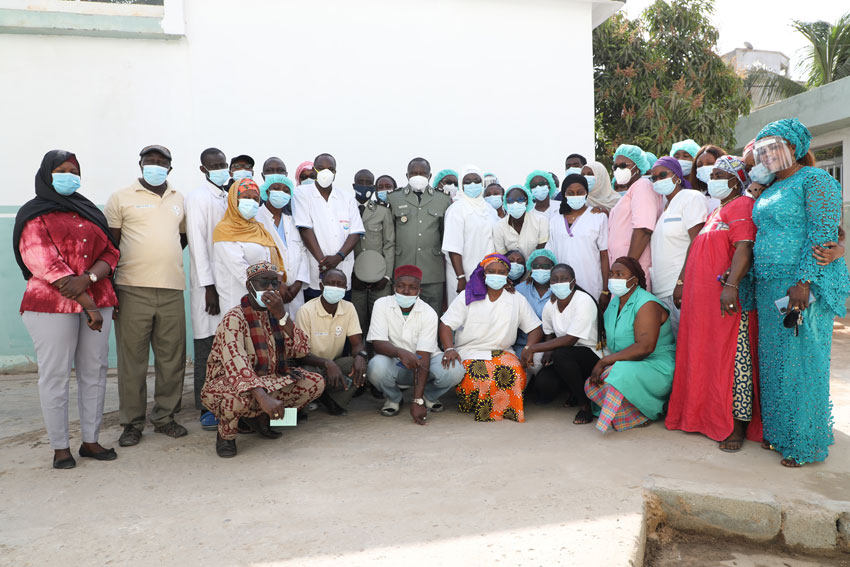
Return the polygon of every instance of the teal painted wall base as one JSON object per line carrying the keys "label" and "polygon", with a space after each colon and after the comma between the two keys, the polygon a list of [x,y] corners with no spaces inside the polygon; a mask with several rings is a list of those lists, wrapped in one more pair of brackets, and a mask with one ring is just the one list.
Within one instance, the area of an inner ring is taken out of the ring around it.
{"label": "teal painted wall base", "polygon": [[[0,249],[0,263],[8,268],[0,272],[0,293],[7,298],[0,306],[0,321],[4,322],[0,327],[0,373],[34,372],[36,369],[33,363],[36,359],[34,348],[30,337],[22,322],[19,310],[26,284],[15,260],[12,244],[12,235],[15,215],[18,207],[0,207],[0,241],[8,243]],[[188,277],[184,296],[187,326],[187,358],[194,359]],[[117,362],[114,329],[110,334],[109,367],[117,367]],[[184,268],[188,275],[189,263],[188,250],[184,250]],[[151,365],[153,360],[151,353]]]}

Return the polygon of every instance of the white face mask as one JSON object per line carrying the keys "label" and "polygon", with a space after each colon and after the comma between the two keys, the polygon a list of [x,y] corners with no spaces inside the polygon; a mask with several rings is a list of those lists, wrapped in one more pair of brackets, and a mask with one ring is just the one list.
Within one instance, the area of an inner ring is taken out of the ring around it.
{"label": "white face mask", "polygon": [[330,187],[333,182],[335,178],[335,173],[328,169],[324,169],[317,172],[316,183],[322,188],[326,188]]}
{"label": "white face mask", "polygon": [[409,184],[412,190],[419,192],[423,191],[428,185],[429,180],[426,176],[416,175],[418,176],[413,176],[408,179]]}
{"label": "white face mask", "polygon": [[614,177],[617,184],[621,185],[625,185],[631,180],[632,176],[632,172],[631,168],[619,168],[614,171]]}

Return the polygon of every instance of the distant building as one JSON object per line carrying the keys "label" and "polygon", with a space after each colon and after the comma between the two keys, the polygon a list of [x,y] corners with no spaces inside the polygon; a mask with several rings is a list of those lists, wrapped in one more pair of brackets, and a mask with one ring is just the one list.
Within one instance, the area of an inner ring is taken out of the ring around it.
{"label": "distant building", "polygon": [[766,50],[758,50],[753,48],[752,44],[745,42],[744,47],[735,49],[721,56],[722,59],[729,65],[734,68],[739,75],[746,76],[752,69],[763,69],[789,78],[790,68],[790,58],[781,52]]}

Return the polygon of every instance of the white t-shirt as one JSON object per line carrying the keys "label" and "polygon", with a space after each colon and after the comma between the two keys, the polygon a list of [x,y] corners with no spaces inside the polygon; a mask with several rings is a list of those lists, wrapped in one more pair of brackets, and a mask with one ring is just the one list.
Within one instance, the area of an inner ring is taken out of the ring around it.
{"label": "white t-shirt", "polygon": [[510,293],[504,290],[495,302],[486,297],[467,306],[464,290],[457,296],[441,319],[442,322],[456,332],[454,344],[462,360],[491,360],[493,350],[510,350],[516,339],[518,328],[528,334],[542,324],[525,298],[520,293]]}
{"label": "white t-shirt", "polygon": [[[296,227],[301,228],[312,228],[323,253],[329,256],[337,253],[350,234],[363,235],[365,231],[353,190],[337,187],[333,188],[327,201],[321,195],[318,188],[313,185],[302,186],[294,193],[292,209]],[[319,290],[319,271],[318,262],[308,250],[310,273],[310,289]],[[354,254],[350,253],[336,266],[346,274],[349,290],[351,286],[351,276],[354,264]]]}
{"label": "white t-shirt", "polygon": [[549,302],[544,306],[542,318],[543,332],[548,335],[553,334],[558,338],[568,335],[578,339],[575,345],[587,347],[593,350],[602,359],[603,352],[597,349],[598,334],[597,305],[589,295],[580,291],[576,290],[570,302],[562,312],[558,309],[557,302]]}
{"label": "white t-shirt", "polygon": [[706,221],[706,199],[698,190],[682,189],[673,198],[662,213],[657,222],[650,241],[652,264],[651,268],[652,292],[656,297],[661,298],[672,295],[686,257],[691,240],[687,230]]}
{"label": "white t-shirt", "polygon": [[545,215],[528,213],[524,214],[522,227],[519,233],[509,224],[510,214],[499,220],[493,227],[493,239],[496,252],[502,254],[515,249],[521,251],[526,258],[541,244],[546,244],[549,238],[549,220]]}
{"label": "white t-shirt", "polygon": [[414,353],[418,352],[428,352],[432,354],[440,352],[437,341],[438,323],[438,317],[435,311],[426,303],[418,298],[409,314],[405,318],[394,296],[390,295],[376,300],[373,309],[366,342],[387,341],[397,347]]}
{"label": "white t-shirt", "polygon": [[558,262],[567,264],[575,270],[577,284],[598,300],[602,290],[602,280],[600,252],[608,249],[608,217],[604,214],[594,214],[589,207],[573,222],[567,231],[564,215],[553,216],[550,220],[550,234],[547,248],[555,254]]}

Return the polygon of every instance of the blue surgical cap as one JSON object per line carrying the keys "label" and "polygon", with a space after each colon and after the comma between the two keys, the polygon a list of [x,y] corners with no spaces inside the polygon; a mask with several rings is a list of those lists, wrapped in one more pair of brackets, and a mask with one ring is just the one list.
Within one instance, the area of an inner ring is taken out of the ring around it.
{"label": "blue surgical cap", "polygon": [[526,186],[517,184],[518,185],[513,185],[506,189],[503,198],[503,207],[507,207],[507,201],[506,201],[508,193],[515,189],[519,189],[523,191],[527,197],[526,212],[529,212],[534,206],[533,198],[531,192]]}
{"label": "blue surgical cap", "polygon": [[795,159],[799,159],[807,153],[809,149],[812,136],[808,129],[796,118],[790,118],[773,122],[765,126],[756,136],[756,140],[769,136],[779,136],[795,146]]}
{"label": "blue surgical cap", "polygon": [[432,187],[437,187],[442,179],[450,175],[455,175],[453,176],[458,177],[457,171],[450,169],[444,169],[437,173],[434,179]]}
{"label": "blue surgical cap", "polygon": [[525,187],[530,190],[531,189],[530,184],[533,178],[539,176],[543,177],[547,182],[550,189],[549,194],[549,198],[553,197],[558,193],[558,189],[551,173],[541,170],[534,170],[526,177]]}
{"label": "blue surgical cap", "polygon": [[694,140],[690,139],[685,139],[687,140],[680,141],[673,144],[670,151],[670,156],[675,156],[675,153],[679,151],[684,151],[688,153],[691,157],[695,159],[700,147]]}
{"label": "blue surgical cap", "polygon": [[638,168],[641,174],[645,174],[651,167],[645,152],[638,146],[626,144],[621,144],[616,150],[613,157],[616,159],[616,157],[621,155],[626,158],[630,159]]}
{"label": "blue surgical cap", "polygon": [[527,271],[531,271],[531,267],[534,260],[542,255],[552,261],[553,265],[558,263],[555,254],[551,250],[545,249],[535,249],[528,257],[526,264]]}

